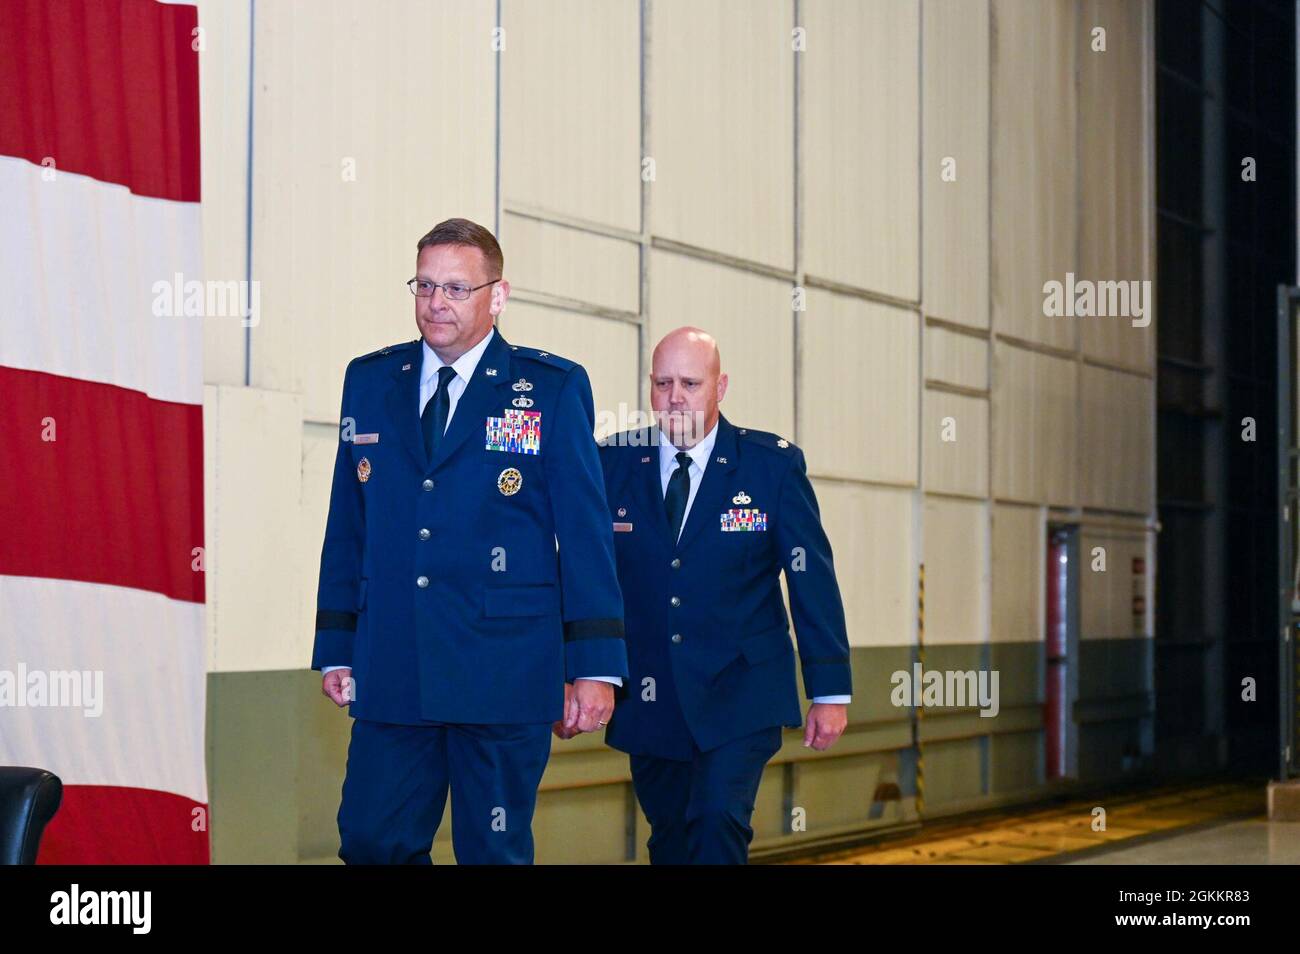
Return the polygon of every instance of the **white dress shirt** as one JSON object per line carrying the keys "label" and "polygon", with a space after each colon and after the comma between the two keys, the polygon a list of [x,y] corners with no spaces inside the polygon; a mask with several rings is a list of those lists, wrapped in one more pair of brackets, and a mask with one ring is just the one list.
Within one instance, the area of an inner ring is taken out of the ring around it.
{"label": "white dress shirt", "polygon": [[[708,465],[717,435],[717,422],[713,427],[695,446],[686,450],[691,459],[688,468],[690,484],[687,502],[682,521],[683,530],[705,469]],[[680,451],[661,430],[659,434],[659,459],[661,475],[661,492],[665,498],[671,475],[679,468],[675,455]],[[848,704],[852,697],[848,695],[813,696],[812,703]]]}
{"label": "white dress shirt", "polygon": [[[686,525],[687,518],[717,437],[717,421],[712,429],[698,442],[686,451],[690,457],[688,472],[690,480],[688,497],[677,539]],[[661,496],[666,498],[667,490],[671,476],[679,468],[675,458],[680,449],[673,445],[666,435],[660,430],[659,439],[659,459],[661,475]]]}
{"label": "white dress shirt", "polygon": [[[449,427],[459,401],[472,377],[483,354],[496,332],[494,327],[481,341],[450,364],[456,373],[447,386],[449,405],[446,426]],[[422,360],[418,412],[422,414],[426,404],[436,393],[438,385],[438,370],[446,365],[426,342],[422,340]],[[622,677],[606,676],[602,677],[578,677],[613,683],[622,686]],[[341,666],[326,666],[321,669],[323,675],[335,669],[348,668]]]}
{"label": "white dress shirt", "polygon": [[[496,332],[493,327],[481,341],[450,364],[457,374],[448,384],[449,405],[446,426],[450,425],[460,397],[464,392],[483,354]],[[422,340],[422,360],[418,412],[421,416],[427,403],[436,392],[438,384],[437,373],[445,364],[430,347],[426,341]]]}

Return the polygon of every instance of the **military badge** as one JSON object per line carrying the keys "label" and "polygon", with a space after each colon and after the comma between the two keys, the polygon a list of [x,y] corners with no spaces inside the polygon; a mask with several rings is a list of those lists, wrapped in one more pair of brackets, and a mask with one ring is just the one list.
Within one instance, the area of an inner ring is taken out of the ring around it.
{"label": "military badge", "polygon": [[620,517],[626,516],[627,512],[626,507],[619,507],[616,514]]}
{"label": "military badge", "polygon": [[362,457],[358,463],[356,469],[358,481],[363,483],[367,482],[371,475],[372,469],[368,458]]}
{"label": "military badge", "polygon": [[519,408],[529,408],[533,406],[534,402],[532,399],[522,395],[512,400],[512,406]]}
{"label": "military badge", "polygon": [[766,524],[767,516],[765,512],[750,508],[730,509],[721,514],[721,528],[722,532],[751,531],[766,531]]}
{"label": "military badge", "polygon": [[737,495],[732,498],[732,502],[739,505],[746,505],[752,502],[752,498],[747,495],[742,489]]}
{"label": "military badge", "polygon": [[490,417],[486,418],[485,449],[491,451],[501,451],[537,455],[540,449],[541,429],[541,412],[515,409],[505,409],[501,417]]}
{"label": "military badge", "polygon": [[379,433],[368,433],[366,434],[358,434],[354,436],[354,444],[377,444],[379,440]]}
{"label": "military badge", "polygon": [[613,532],[631,532],[633,528],[633,524],[629,522],[614,522],[612,525]]}
{"label": "military badge", "polygon": [[518,469],[511,467],[502,471],[498,477],[497,482],[498,489],[503,495],[508,496],[516,494],[522,486],[522,475]]}
{"label": "military badge", "polygon": [[777,446],[784,449],[789,447],[789,441],[781,437],[777,442]]}
{"label": "military badge", "polygon": [[523,378],[521,378],[512,385],[512,389],[517,392],[531,391],[534,385]]}

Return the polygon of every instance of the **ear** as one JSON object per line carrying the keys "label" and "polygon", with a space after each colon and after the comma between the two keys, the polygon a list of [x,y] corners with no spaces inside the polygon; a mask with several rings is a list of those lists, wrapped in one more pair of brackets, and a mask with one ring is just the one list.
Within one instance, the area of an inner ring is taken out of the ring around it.
{"label": "ear", "polygon": [[719,376],[717,387],[717,400],[721,402],[726,393],[729,381],[728,376],[724,373]]}
{"label": "ear", "polygon": [[490,314],[495,317],[501,313],[509,296],[510,288],[509,282],[503,279],[493,286],[492,296],[489,307]]}

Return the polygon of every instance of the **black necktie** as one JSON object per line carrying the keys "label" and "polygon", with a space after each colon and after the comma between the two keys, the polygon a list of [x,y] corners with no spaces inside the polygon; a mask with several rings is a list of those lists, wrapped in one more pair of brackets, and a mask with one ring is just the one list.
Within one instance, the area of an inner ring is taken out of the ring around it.
{"label": "black necktie", "polygon": [[687,452],[678,452],[675,456],[679,466],[670,477],[665,497],[665,507],[674,545],[679,537],[683,518],[689,497],[690,484],[689,467],[691,459]]}
{"label": "black necktie", "polygon": [[452,366],[444,366],[438,369],[438,382],[436,392],[426,403],[421,416],[422,432],[428,460],[432,460],[446,428],[450,404],[448,389],[451,379],[457,374]]}

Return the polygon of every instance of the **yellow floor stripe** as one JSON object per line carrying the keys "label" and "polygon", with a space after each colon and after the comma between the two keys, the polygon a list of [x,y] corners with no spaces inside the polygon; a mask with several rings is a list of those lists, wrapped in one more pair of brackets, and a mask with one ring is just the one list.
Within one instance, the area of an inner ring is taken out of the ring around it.
{"label": "yellow floor stripe", "polygon": [[927,824],[928,831],[859,848],[827,853],[786,863],[795,864],[875,865],[890,864],[1013,864],[1050,858],[1162,831],[1169,831],[1244,813],[1264,814],[1264,790],[1256,783],[1212,783],[1181,789],[1159,789],[1144,795],[1125,795],[1099,803],[1107,810],[1105,831],[1092,831],[1092,810],[1097,803],[1082,800],[1058,807],[1007,811],[976,822],[950,823],[934,822]]}

